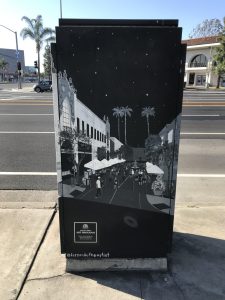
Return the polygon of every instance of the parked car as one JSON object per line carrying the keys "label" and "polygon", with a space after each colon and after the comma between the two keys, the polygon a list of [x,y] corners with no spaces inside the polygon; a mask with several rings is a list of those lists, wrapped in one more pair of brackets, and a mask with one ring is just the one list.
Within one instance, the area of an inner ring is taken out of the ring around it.
{"label": "parked car", "polygon": [[47,81],[47,80],[45,81],[41,81],[33,86],[34,91],[38,93],[46,91],[52,91],[52,81]]}

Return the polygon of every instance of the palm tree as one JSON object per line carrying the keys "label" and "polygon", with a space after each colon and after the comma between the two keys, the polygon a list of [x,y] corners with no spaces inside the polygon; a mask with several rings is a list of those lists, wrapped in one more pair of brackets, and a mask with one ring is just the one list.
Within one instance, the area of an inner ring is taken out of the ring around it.
{"label": "palm tree", "polygon": [[44,28],[43,25],[42,15],[38,15],[35,19],[31,19],[25,16],[23,16],[21,20],[26,22],[28,26],[28,27],[23,28],[20,34],[24,40],[28,37],[36,42],[36,49],[38,56],[38,81],[40,81],[40,51],[42,47],[44,41],[54,41],[55,39],[54,35],[55,31],[48,27]]}
{"label": "palm tree", "polygon": [[146,117],[147,125],[148,135],[149,137],[149,117],[152,116],[154,117],[155,115],[155,111],[154,107],[144,107],[142,110],[141,115],[144,117]]}
{"label": "palm tree", "polygon": [[123,117],[124,113],[123,114],[122,108],[118,107],[114,108],[113,109],[113,116],[117,117],[118,121],[118,138],[120,141],[120,118]]}
{"label": "palm tree", "polygon": [[131,117],[131,112],[133,112],[133,110],[127,106],[125,107],[121,107],[121,111],[123,112],[123,115],[125,119],[125,144],[127,144],[126,129],[126,118],[127,116]]}
{"label": "palm tree", "polygon": [[6,69],[6,67],[8,64],[8,62],[7,62],[3,59],[0,58],[0,70],[2,70],[2,79],[4,82],[5,78],[3,77],[5,77],[4,73]]}

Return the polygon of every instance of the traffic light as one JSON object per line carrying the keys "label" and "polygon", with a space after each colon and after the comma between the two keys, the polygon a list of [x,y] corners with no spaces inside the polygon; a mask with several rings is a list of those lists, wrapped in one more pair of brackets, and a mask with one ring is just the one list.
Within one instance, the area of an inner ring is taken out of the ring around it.
{"label": "traffic light", "polygon": [[21,62],[17,62],[17,68],[19,72],[21,69]]}
{"label": "traffic light", "polygon": [[38,68],[37,61],[34,61],[34,67],[37,68]]}

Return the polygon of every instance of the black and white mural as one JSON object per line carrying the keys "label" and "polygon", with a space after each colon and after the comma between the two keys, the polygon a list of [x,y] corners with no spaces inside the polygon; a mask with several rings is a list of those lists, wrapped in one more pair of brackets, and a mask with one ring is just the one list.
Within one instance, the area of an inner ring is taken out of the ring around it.
{"label": "black and white mural", "polygon": [[[146,223],[154,221],[156,227],[160,222],[158,235],[161,230],[165,240],[164,245],[160,251],[156,245],[149,255],[156,256],[155,251],[167,252],[171,233],[175,196],[181,112],[184,48],[181,44],[181,30],[169,23],[165,26],[161,23],[151,22],[147,25],[128,26],[122,22],[119,26],[94,24],[87,26],[75,23],[70,20],[68,25],[66,20],[56,29],[56,44],[52,46],[55,111],[56,139],[59,187],[63,212],[75,205],[77,210],[71,220],[90,221],[103,224],[105,219],[109,221],[109,215],[119,219],[114,220],[110,226],[121,221],[129,228],[139,228],[141,215]],[[109,257],[146,257],[145,251],[133,251],[127,253],[112,251]],[[104,248],[107,243],[99,238],[97,245]],[[72,243],[69,249],[80,249],[80,244]],[[85,207],[96,211],[85,213]],[[100,237],[105,234],[100,230]]]}

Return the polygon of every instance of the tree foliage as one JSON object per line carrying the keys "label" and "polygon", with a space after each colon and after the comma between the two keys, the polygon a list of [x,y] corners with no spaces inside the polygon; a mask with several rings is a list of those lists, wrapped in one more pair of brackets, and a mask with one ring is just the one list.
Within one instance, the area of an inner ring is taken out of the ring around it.
{"label": "tree foliage", "polygon": [[148,161],[154,164],[158,164],[159,160],[159,156],[162,150],[161,139],[159,135],[149,135],[147,139],[145,141],[145,154]]}
{"label": "tree foliage", "polygon": [[120,137],[120,117],[121,119],[124,115],[122,108],[117,106],[118,107],[113,108],[113,116],[115,116],[118,120],[118,139],[121,140]]}
{"label": "tree foliage", "polygon": [[121,107],[122,114],[124,117],[125,121],[124,125],[125,133],[125,144],[127,144],[127,140],[126,127],[126,120],[127,116],[131,117],[131,113],[133,112],[132,108],[130,108],[127,106],[125,107]]}
{"label": "tree foliage", "polygon": [[26,27],[21,30],[20,36],[21,35],[23,39],[29,38],[35,41],[36,46],[36,50],[38,54],[38,78],[40,82],[40,51],[42,47],[44,42],[50,42],[55,40],[55,39],[54,35],[55,31],[48,27],[44,28],[43,24],[43,20],[41,15],[38,15],[35,19],[31,19],[26,16],[22,16],[22,21],[26,22],[27,27]]}
{"label": "tree foliage", "polygon": [[8,62],[7,62],[2,58],[0,58],[0,70],[4,70],[8,64]]}
{"label": "tree foliage", "polygon": [[4,77],[4,71],[5,71],[8,64],[8,62],[3,59],[5,58],[0,58],[0,70],[2,70],[2,75],[3,73],[2,78],[3,76],[2,80],[4,81],[5,77],[4,79],[5,75]]}
{"label": "tree foliage", "polygon": [[48,43],[45,47],[45,51],[43,56],[44,58],[44,63],[43,65],[44,69],[44,73],[46,77],[47,75],[50,81],[51,79],[51,57],[50,46]]}
{"label": "tree foliage", "polygon": [[101,161],[101,160],[106,159],[106,155],[107,157],[106,153],[107,151],[106,147],[102,146],[104,147],[98,147],[97,150],[97,159]]}
{"label": "tree foliage", "polygon": [[[68,152],[73,154],[74,158],[71,162],[77,170],[77,181],[80,182],[80,166],[86,155],[89,151],[91,143],[91,138],[86,135],[88,134],[84,131],[79,131],[66,126],[64,126],[62,130],[59,133],[59,141],[60,147]],[[78,145],[82,146],[82,153],[80,153],[80,156],[78,161],[76,161],[75,156],[75,149],[80,146]]]}
{"label": "tree foliage", "polygon": [[219,35],[222,31],[223,30],[223,26],[220,20],[215,18],[213,19],[206,19],[199,24],[193,29],[189,35],[189,38],[193,39],[194,38],[200,38]]}
{"label": "tree foliage", "polygon": [[89,145],[90,145],[91,141],[91,138],[88,136],[87,135],[85,131],[78,131],[77,129],[73,129],[69,127],[65,126],[64,126],[63,130],[61,130],[59,134],[60,138],[60,146],[66,140],[70,141],[71,144],[74,145],[79,142]]}
{"label": "tree foliage", "polygon": [[117,153],[118,153],[120,158],[124,158],[125,160],[129,161],[133,160],[133,151],[132,147],[131,147],[127,145],[123,145],[118,149]]}
{"label": "tree foliage", "polygon": [[213,71],[218,77],[217,84],[217,88],[219,88],[220,83],[221,75],[225,73],[225,16],[223,20],[224,24],[223,29],[219,37],[220,46],[217,47],[215,51],[215,53],[213,57]]}
{"label": "tree foliage", "polygon": [[141,113],[142,117],[146,117],[147,125],[148,137],[150,132],[149,129],[149,118],[150,116],[154,117],[155,115],[155,108],[153,107],[145,107],[143,108]]}

